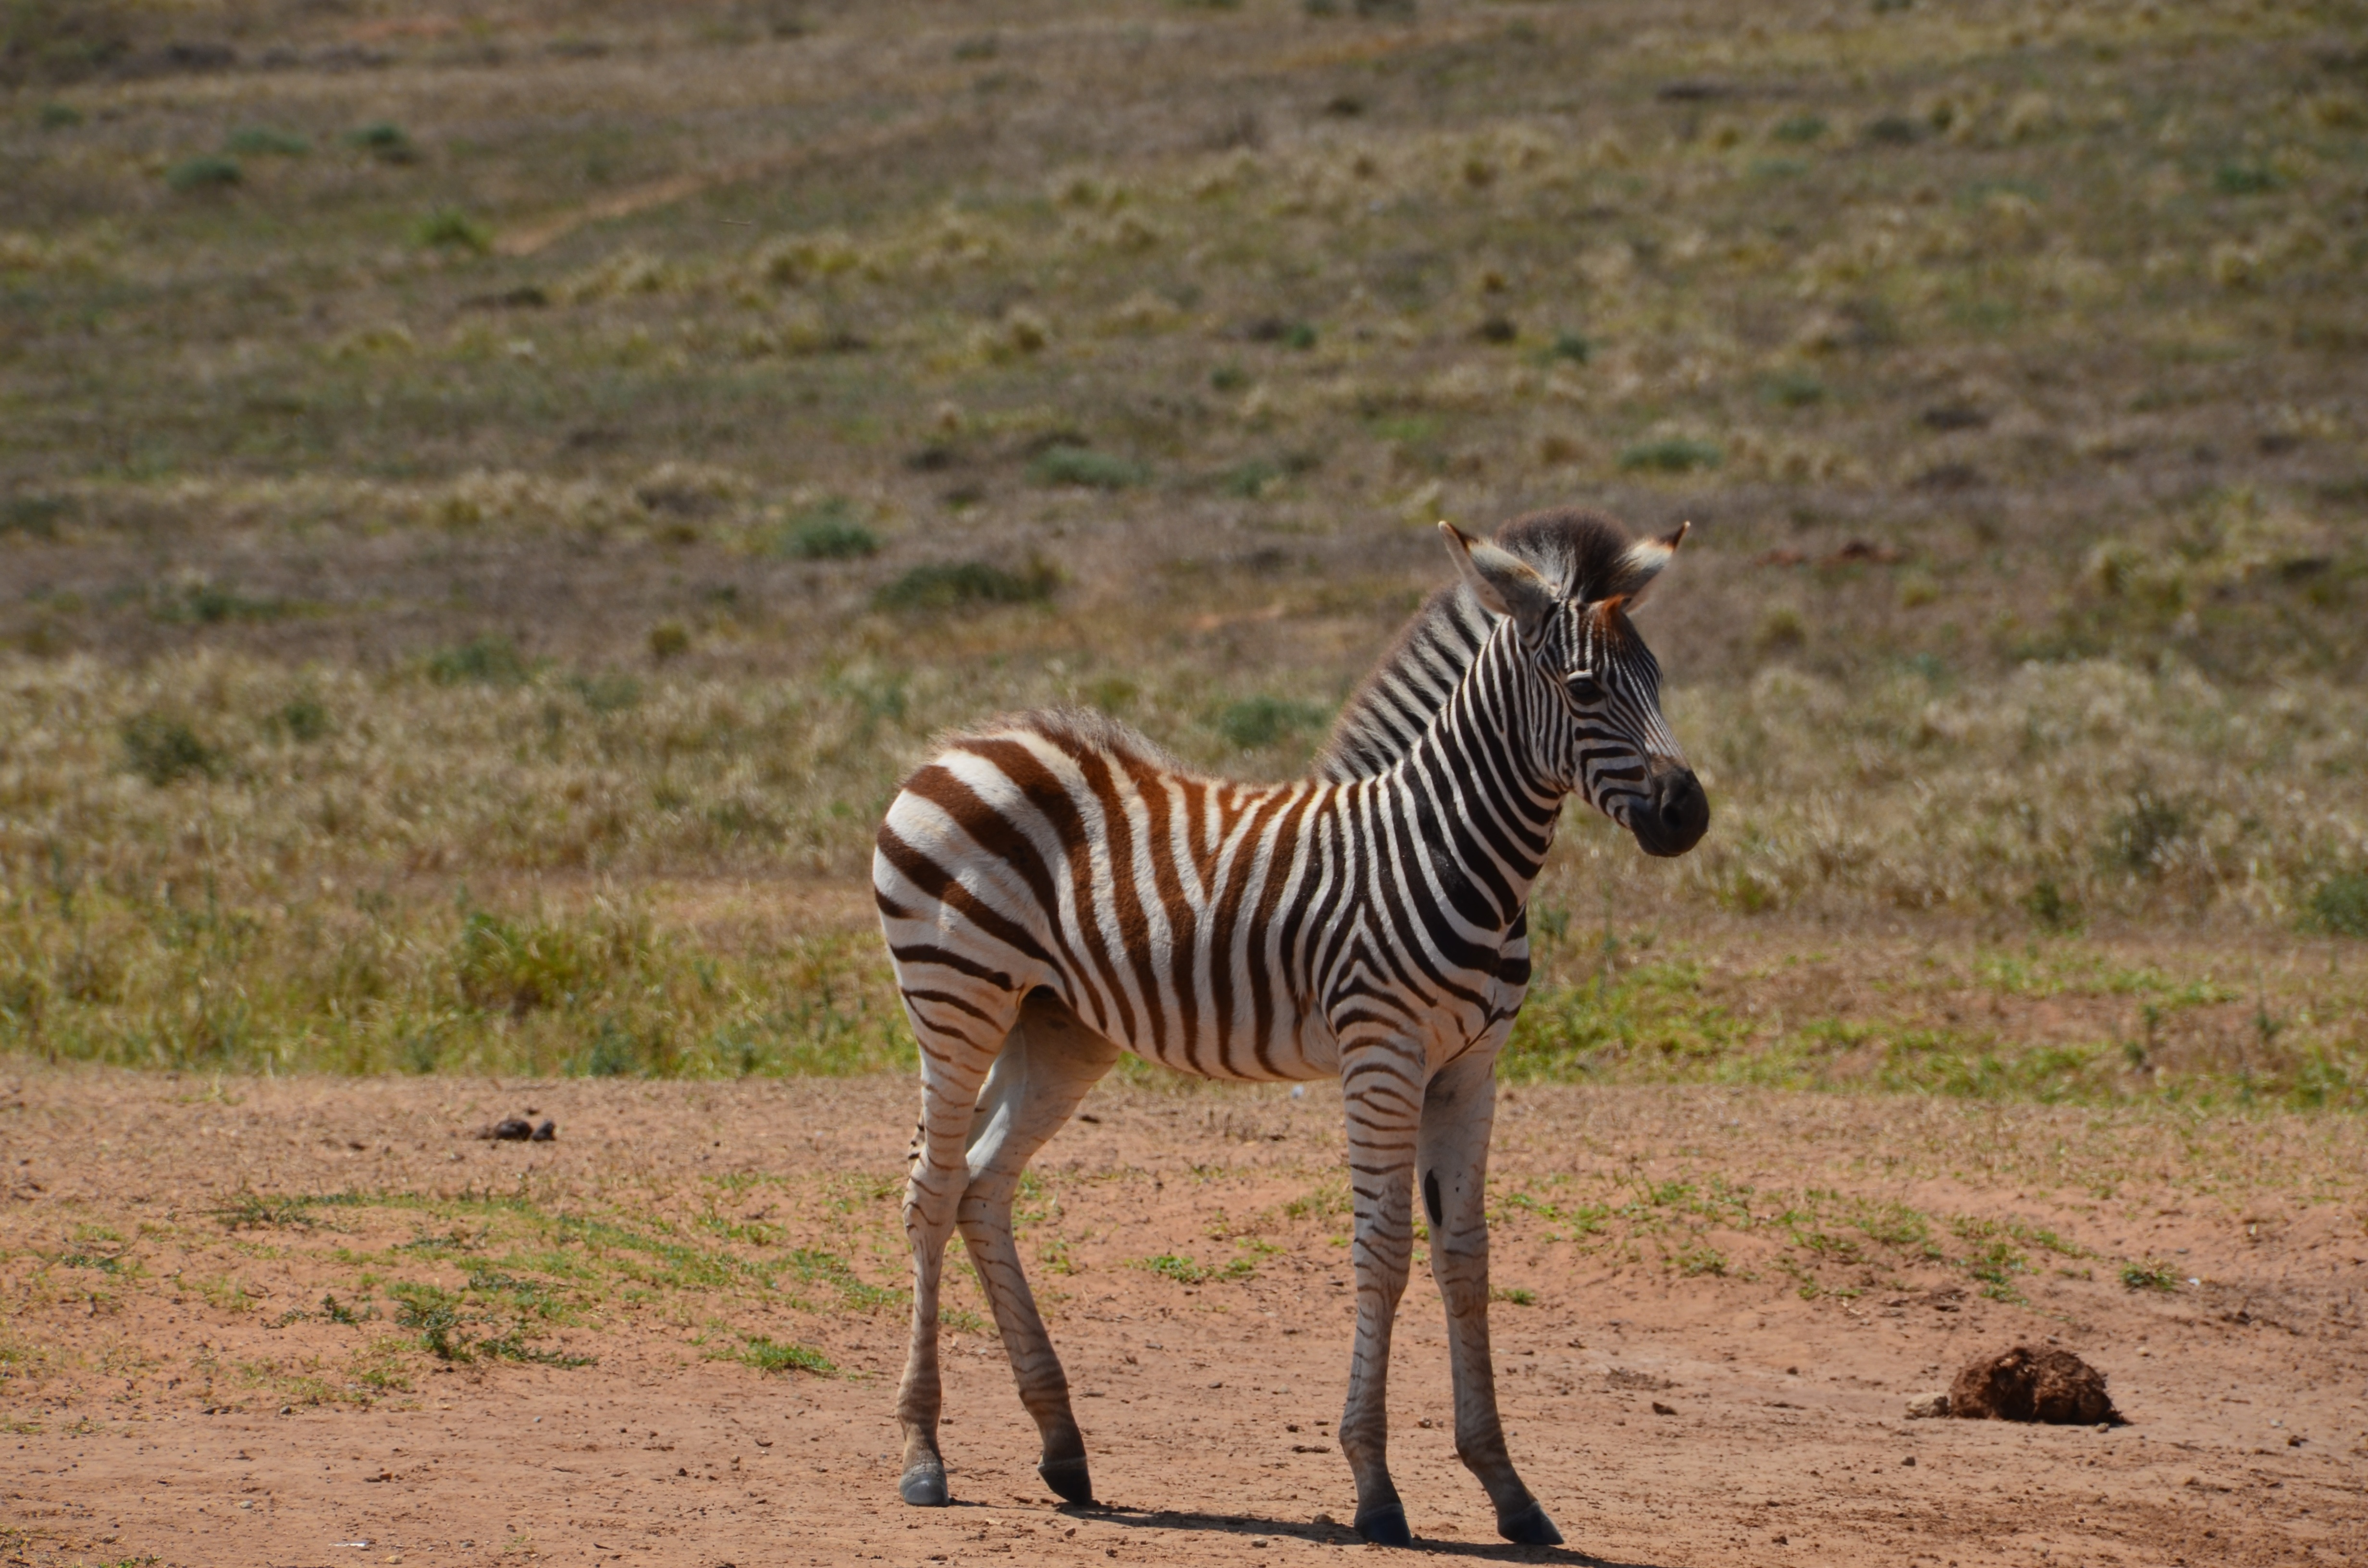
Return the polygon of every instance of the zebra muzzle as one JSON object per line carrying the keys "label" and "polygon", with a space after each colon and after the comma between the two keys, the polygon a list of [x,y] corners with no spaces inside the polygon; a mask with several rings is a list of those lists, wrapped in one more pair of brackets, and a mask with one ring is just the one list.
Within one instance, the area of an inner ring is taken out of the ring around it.
{"label": "zebra muzzle", "polygon": [[1705,835],[1711,815],[1707,799],[1693,770],[1679,767],[1656,775],[1653,781],[1653,796],[1649,803],[1632,812],[1629,825],[1641,848],[1648,855],[1671,858],[1691,851]]}

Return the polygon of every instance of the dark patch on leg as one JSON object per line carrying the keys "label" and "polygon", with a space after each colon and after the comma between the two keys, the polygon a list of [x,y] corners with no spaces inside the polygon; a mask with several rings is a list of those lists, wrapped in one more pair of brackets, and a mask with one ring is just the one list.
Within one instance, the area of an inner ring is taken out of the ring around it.
{"label": "dark patch on leg", "polygon": [[1430,1225],[1438,1228],[1443,1221],[1441,1195],[1436,1171],[1424,1173],[1423,1190],[1425,1207]]}

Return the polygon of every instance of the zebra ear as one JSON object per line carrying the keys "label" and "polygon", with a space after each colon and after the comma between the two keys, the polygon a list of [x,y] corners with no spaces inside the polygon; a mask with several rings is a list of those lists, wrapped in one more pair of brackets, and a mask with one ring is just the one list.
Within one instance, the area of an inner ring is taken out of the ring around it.
{"label": "zebra ear", "polygon": [[1632,545],[1622,557],[1619,596],[1631,608],[1643,597],[1647,587],[1670,562],[1691,529],[1691,521],[1682,521],[1675,529],[1661,538],[1640,540]]}
{"label": "zebra ear", "polygon": [[1439,526],[1461,575],[1486,609],[1512,619],[1524,638],[1534,639],[1561,604],[1560,597],[1542,574],[1520,558],[1494,544],[1470,539],[1443,519]]}

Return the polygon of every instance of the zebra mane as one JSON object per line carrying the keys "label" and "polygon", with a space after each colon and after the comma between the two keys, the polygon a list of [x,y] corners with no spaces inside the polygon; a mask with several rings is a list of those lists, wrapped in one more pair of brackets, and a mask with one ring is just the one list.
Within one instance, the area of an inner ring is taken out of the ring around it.
{"label": "zebra mane", "polygon": [[[1405,626],[1387,653],[1347,702],[1313,765],[1316,777],[1338,783],[1380,774],[1406,756],[1467,673],[1497,619],[1481,606],[1468,586],[1458,581],[1433,593]],[[1653,574],[1625,526],[1605,514],[1576,507],[1541,511],[1518,517],[1494,534],[1494,541],[1540,572],[1562,597],[1590,601],[1631,592]]]}

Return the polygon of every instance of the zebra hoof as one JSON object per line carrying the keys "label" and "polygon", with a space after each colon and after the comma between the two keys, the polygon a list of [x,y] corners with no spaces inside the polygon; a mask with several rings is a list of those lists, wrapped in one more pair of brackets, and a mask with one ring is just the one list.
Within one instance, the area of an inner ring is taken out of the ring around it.
{"label": "zebra hoof", "polygon": [[1500,1517],[1497,1528],[1502,1538],[1518,1544],[1535,1546],[1562,1545],[1564,1538],[1540,1503],[1532,1499],[1527,1506],[1509,1517]]}
{"label": "zebra hoof", "polygon": [[1396,1500],[1360,1512],[1355,1518],[1353,1528],[1362,1539],[1372,1544],[1395,1547],[1409,1547],[1414,1540],[1402,1506]]}
{"label": "zebra hoof", "polygon": [[1092,1502],[1093,1496],[1087,1459],[1081,1455],[1059,1460],[1046,1459],[1038,1467],[1039,1474],[1048,1488],[1068,1504],[1084,1505]]}
{"label": "zebra hoof", "polygon": [[950,1492],[943,1464],[940,1460],[930,1460],[916,1463],[904,1473],[899,1484],[900,1496],[906,1505],[924,1507],[943,1507],[950,1504]]}

